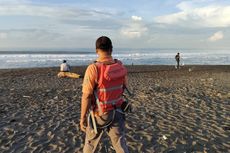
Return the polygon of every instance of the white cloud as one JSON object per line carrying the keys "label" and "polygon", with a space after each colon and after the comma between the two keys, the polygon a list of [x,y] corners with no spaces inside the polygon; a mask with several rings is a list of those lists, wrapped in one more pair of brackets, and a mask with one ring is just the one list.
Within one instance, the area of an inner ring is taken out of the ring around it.
{"label": "white cloud", "polygon": [[219,31],[215,33],[210,37],[208,39],[209,41],[214,42],[220,40],[224,38],[224,35],[222,31]]}
{"label": "white cloud", "polygon": [[180,26],[193,27],[230,27],[230,6],[224,6],[218,5],[220,6],[214,5],[199,6],[196,4],[192,3],[192,1],[187,1],[189,2],[183,2],[177,5],[177,6],[180,10],[180,12],[162,16],[159,16],[155,18],[155,22],[162,24],[176,25]]}
{"label": "white cloud", "polygon": [[141,17],[133,16],[131,18],[132,20],[126,24],[126,25],[122,27],[120,31],[123,36],[133,39],[131,38],[138,38],[144,35],[148,29],[142,22],[137,22],[135,21],[140,21],[141,19]]}
{"label": "white cloud", "polygon": [[142,19],[142,17],[137,16],[133,16],[131,17],[133,21],[141,21]]}
{"label": "white cloud", "polygon": [[182,2],[178,4],[177,7],[178,8],[181,10],[185,11],[188,10],[192,10],[193,6],[194,8],[193,3],[189,2]]}
{"label": "white cloud", "polygon": [[107,13],[101,10],[90,9],[86,10],[77,8],[76,7],[66,6],[60,7],[62,6],[51,6],[47,5],[47,6],[27,4],[9,5],[11,4],[2,4],[0,8],[0,16],[18,15],[33,16],[49,17],[52,18],[62,19],[81,20],[98,20],[106,18],[113,16],[113,14]]}
{"label": "white cloud", "polygon": [[0,32],[0,39],[6,39],[8,35],[8,34],[4,32]]}
{"label": "white cloud", "polygon": [[27,3],[30,1],[28,0],[0,0],[0,4],[18,4]]}

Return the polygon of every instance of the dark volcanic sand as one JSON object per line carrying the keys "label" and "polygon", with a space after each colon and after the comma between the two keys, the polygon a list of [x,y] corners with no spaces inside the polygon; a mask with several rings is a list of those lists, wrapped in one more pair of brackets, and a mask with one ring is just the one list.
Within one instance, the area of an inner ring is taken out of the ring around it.
{"label": "dark volcanic sand", "polygon": [[[128,66],[129,88],[135,94],[133,98],[129,98],[133,105],[135,113],[127,115],[126,134],[127,142],[131,153],[142,152],[146,153],[159,152],[181,153],[200,152],[219,152],[221,153],[230,151],[230,66],[187,66],[183,67],[179,70],[175,70],[173,66]],[[79,122],[82,79],[59,78],[56,76],[58,72],[58,68],[39,68],[35,69],[0,70],[0,152],[71,152],[81,152],[84,141],[84,133],[80,132],[78,124]],[[107,137],[99,145],[99,152],[114,152]],[[86,67],[74,67],[73,71],[83,75]]]}

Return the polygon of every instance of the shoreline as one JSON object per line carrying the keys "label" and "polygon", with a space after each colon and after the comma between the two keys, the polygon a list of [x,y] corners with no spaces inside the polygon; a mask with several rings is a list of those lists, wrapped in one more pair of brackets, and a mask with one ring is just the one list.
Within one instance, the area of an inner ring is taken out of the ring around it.
{"label": "shoreline", "polygon": [[[37,69],[55,69],[59,70],[59,66],[56,66],[52,67],[30,67],[14,68],[4,68],[0,69],[0,71],[11,70],[20,70]],[[175,65],[145,65],[147,64],[141,65],[125,65],[124,63],[124,66],[128,68],[133,67],[143,67],[160,68],[170,68],[175,69]],[[203,68],[212,67],[221,68],[225,67],[229,67],[230,65],[221,65],[223,64],[219,65],[196,65],[190,64],[192,65],[187,65],[181,66],[182,70],[183,68],[194,67]],[[87,65],[72,66],[70,67],[75,69],[78,68],[84,68],[88,66],[89,64]]]}

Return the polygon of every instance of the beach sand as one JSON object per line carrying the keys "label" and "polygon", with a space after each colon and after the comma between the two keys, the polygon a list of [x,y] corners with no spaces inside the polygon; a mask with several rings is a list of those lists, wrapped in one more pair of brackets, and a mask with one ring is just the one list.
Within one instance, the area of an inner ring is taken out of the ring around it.
{"label": "beach sand", "polygon": [[[230,149],[230,66],[184,66],[180,70],[176,70],[173,66],[127,66],[128,70],[129,84],[130,91],[134,93],[134,97],[128,97],[133,106],[133,113],[127,114],[126,119],[126,136],[129,149],[131,153],[186,153],[194,152],[199,153],[227,153]],[[38,68],[34,69],[0,70],[0,152],[53,152],[51,153],[64,152],[68,153],[77,152],[82,152],[82,148],[84,143],[84,133],[79,130],[80,100],[81,99],[82,79],[57,78],[58,68]],[[110,144],[109,138],[105,137],[99,145],[98,152],[114,152]],[[83,75],[86,67],[74,67],[72,71]]]}

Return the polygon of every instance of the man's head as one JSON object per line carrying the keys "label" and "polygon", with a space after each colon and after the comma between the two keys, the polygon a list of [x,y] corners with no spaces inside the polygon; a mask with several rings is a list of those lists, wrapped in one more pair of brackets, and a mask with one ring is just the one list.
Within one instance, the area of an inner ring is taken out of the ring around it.
{"label": "man's head", "polygon": [[110,40],[111,39],[105,36],[103,36],[99,37],[96,41],[96,50],[98,51],[99,50],[104,52],[107,53],[111,54],[113,46],[112,45],[112,41]]}
{"label": "man's head", "polygon": [[63,63],[66,63],[66,60],[63,60]]}

